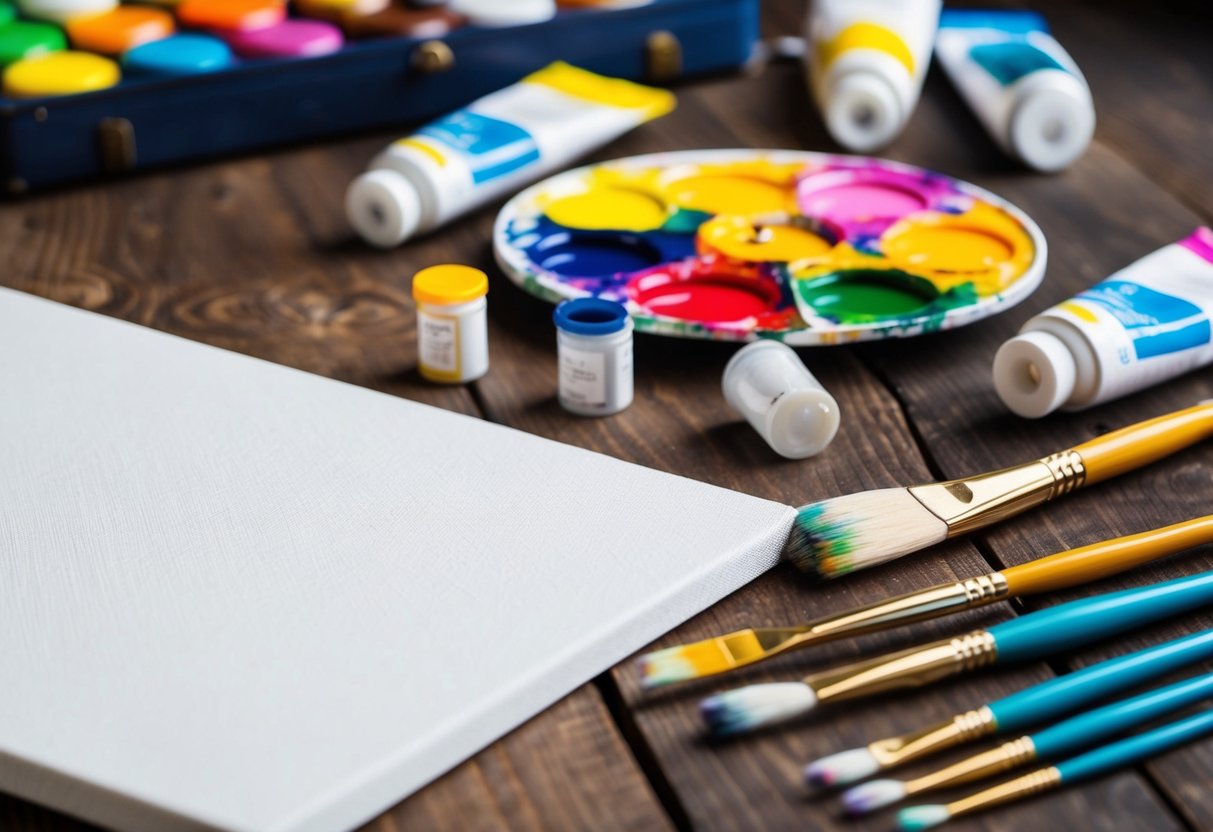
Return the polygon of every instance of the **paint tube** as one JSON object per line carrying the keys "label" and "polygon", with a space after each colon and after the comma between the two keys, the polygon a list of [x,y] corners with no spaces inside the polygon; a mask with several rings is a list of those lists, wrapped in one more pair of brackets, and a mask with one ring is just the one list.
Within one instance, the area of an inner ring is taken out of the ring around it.
{"label": "paint tube", "polygon": [[1030,319],[996,354],[993,369],[995,387],[1002,401],[1016,414],[1034,419],[1058,409],[1078,410],[1135,392],[1213,362],[1213,230],[1199,227],[1191,236],[1146,256],[1088,290]]}
{"label": "paint tube", "polygon": [[857,152],[869,152],[887,144],[901,131],[918,101],[940,14],[940,0],[812,0],[807,22],[808,60],[808,82],[832,137],[843,146]]}
{"label": "paint tube", "polygon": [[346,195],[346,209],[350,222],[362,237],[378,246],[389,248],[477,207],[508,194],[643,123],[671,111],[676,103],[671,92],[599,75],[557,62],[434,122],[393,143],[373,160],[368,171],[353,181]]}
{"label": "paint tube", "polygon": [[1042,171],[1056,171],[1067,167],[1085,151],[1094,132],[1095,116],[1090,90],[1077,65],[1049,33],[1043,17],[1028,11],[985,11],[947,10],[942,15],[935,49],[938,60],[971,109],[1003,151]]}

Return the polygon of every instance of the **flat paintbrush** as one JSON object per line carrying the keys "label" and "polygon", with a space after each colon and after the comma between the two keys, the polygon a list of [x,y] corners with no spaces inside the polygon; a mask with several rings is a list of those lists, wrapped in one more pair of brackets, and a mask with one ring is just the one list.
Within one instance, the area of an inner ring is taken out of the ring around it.
{"label": "flat paintbrush", "polygon": [[976,708],[956,714],[944,721],[901,735],[880,739],[861,747],[841,751],[816,760],[805,768],[805,778],[808,785],[818,787],[845,785],[902,765],[984,737],[1003,736],[1076,712],[1091,704],[1139,686],[1213,657],[1213,628],[1198,633],[1110,659],[1034,685]]}
{"label": "flat paintbrush", "polygon": [[1117,430],[1074,447],[1025,464],[982,475],[945,482],[856,493],[804,506],[799,510],[784,554],[797,568],[820,578],[832,578],[894,559],[991,524],[1083,486],[1097,483],[1177,452],[1213,434],[1213,403],[1202,404]]}
{"label": "flat paintbrush", "polygon": [[853,787],[842,795],[843,806],[853,815],[861,815],[913,796],[980,780],[1034,761],[1056,760],[1106,741],[1154,720],[1174,715],[1191,706],[1213,697],[1213,673],[1198,676],[1100,707],[1029,735],[1025,735],[918,777],[906,780],[877,779]]}
{"label": "flat paintbrush", "polygon": [[932,804],[909,807],[898,813],[898,828],[904,832],[917,832],[940,825],[955,818],[1102,775],[1180,746],[1213,733],[1213,710],[1205,710],[1138,735],[1131,736],[1054,765],[1040,769],[945,804]]}
{"label": "flat paintbrush", "polygon": [[712,735],[734,734],[808,713],[822,704],[901,689],[925,686],[947,677],[996,664],[1040,659],[1056,653],[1076,649],[1100,639],[1213,603],[1213,570],[1181,579],[1074,601],[1002,622],[985,629],[809,675],[800,681],[752,685],[732,690],[702,700],[701,713]]}
{"label": "flat paintbrush", "polygon": [[1213,540],[1213,516],[1207,516],[1138,534],[1105,541],[1044,557],[1035,561],[961,581],[942,584],[793,627],[751,628],[693,643],[650,652],[638,659],[643,687],[652,688],[676,682],[718,674],[756,663],[787,651],[983,606],[1004,598],[1039,594],[1096,580]]}

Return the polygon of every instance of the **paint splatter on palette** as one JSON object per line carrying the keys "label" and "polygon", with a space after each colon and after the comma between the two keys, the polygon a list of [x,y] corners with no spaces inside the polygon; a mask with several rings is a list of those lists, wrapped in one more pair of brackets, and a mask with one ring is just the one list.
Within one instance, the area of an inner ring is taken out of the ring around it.
{"label": "paint splatter on palette", "polygon": [[877,159],[787,151],[724,150],[679,152],[626,158],[558,174],[520,193],[501,209],[494,232],[495,255],[505,272],[527,291],[551,301],[592,294],[628,304],[638,330],[677,336],[730,340],[770,337],[801,346],[914,335],[964,325],[1021,302],[1037,287],[1045,270],[1046,246],[1039,228],[1016,207],[973,185],[919,168]]}

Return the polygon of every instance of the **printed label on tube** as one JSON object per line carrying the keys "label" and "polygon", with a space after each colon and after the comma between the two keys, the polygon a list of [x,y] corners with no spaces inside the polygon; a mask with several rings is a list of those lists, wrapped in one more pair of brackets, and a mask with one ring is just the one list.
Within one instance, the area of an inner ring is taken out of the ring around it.
{"label": "printed label on tube", "polygon": [[458,373],[458,356],[459,321],[455,318],[434,315],[418,309],[419,339],[419,363],[429,369],[443,373]]}
{"label": "printed label on tube", "polygon": [[605,353],[579,350],[565,345],[560,351],[560,395],[568,401],[582,406],[599,407],[605,406],[607,398],[606,385]]}
{"label": "printed label on tube", "polygon": [[540,152],[534,137],[519,125],[465,110],[453,113],[418,130],[419,134],[441,143],[465,156],[475,184],[479,184],[514,171],[539,159]]}

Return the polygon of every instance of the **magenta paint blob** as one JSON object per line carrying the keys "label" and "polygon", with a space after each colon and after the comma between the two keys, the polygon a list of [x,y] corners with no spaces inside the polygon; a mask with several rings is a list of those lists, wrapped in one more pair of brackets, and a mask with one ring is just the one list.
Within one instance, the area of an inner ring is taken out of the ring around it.
{"label": "magenta paint blob", "polygon": [[239,56],[248,58],[305,57],[332,53],[341,49],[344,39],[342,32],[334,25],[318,20],[288,19],[276,25],[260,29],[241,31],[236,30],[217,32]]}
{"label": "magenta paint blob", "polygon": [[842,218],[860,220],[871,218],[898,217],[927,208],[927,201],[922,194],[891,185],[872,183],[851,183],[825,189],[802,196],[801,209],[806,215]]}

